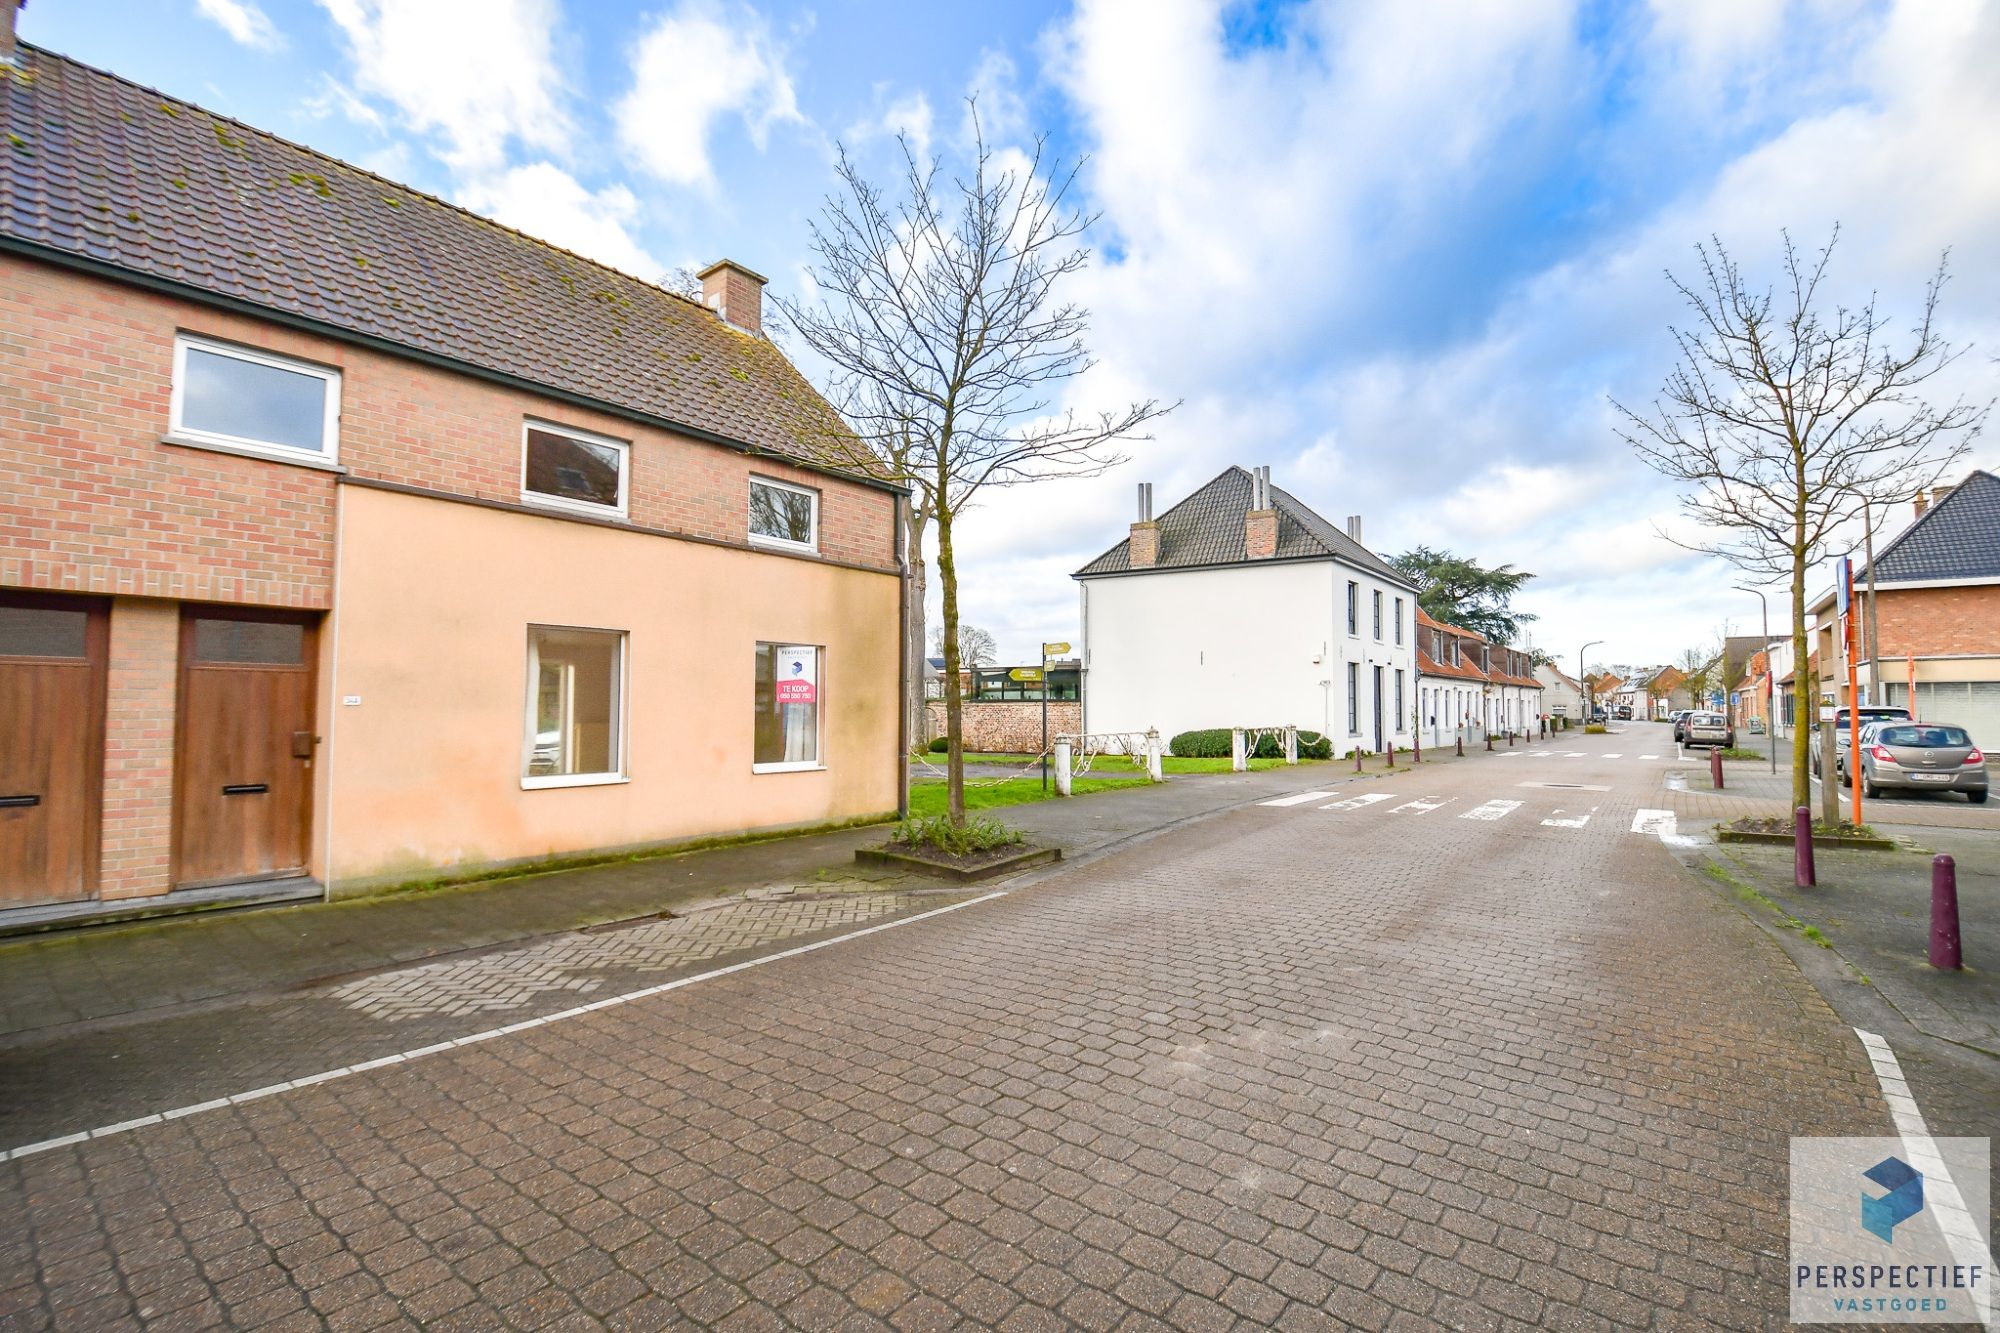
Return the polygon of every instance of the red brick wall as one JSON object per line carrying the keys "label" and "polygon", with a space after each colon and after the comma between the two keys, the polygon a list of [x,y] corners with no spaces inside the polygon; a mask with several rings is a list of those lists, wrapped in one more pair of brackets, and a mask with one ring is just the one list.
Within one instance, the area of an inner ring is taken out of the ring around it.
{"label": "red brick wall", "polygon": [[477,380],[8,256],[0,265],[0,585],[321,608],[330,604],[335,476],[329,472],[159,443],[168,425],[172,339],[177,330],[197,332],[342,368],[341,464],[355,475],[518,504],[523,420],[533,416],[632,441],[631,522],[744,545],[752,471],[821,491],[821,552],[831,558],[893,570],[893,503],[887,494]]}
{"label": "red brick wall", "polygon": [[[1877,620],[1881,656],[1900,658],[1911,652],[1921,658],[1928,655],[2000,655],[2000,585],[1898,590],[1881,592]],[[1866,617],[1861,622],[1865,642]]]}
{"label": "red brick wall", "polygon": [[174,602],[119,598],[111,608],[106,721],[100,898],[112,899],[161,893],[169,889],[179,610]]}

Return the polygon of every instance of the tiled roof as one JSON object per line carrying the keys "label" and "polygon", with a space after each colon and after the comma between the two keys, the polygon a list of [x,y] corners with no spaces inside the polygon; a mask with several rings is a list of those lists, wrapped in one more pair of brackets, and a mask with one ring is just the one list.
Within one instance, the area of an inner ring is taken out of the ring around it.
{"label": "tiled roof", "polygon": [[[1977,470],[1922,515],[1877,555],[1877,581],[1924,581],[1954,579],[2000,579],[2000,476]],[[1865,576],[1858,570],[1857,581]]]}
{"label": "tiled roof", "polygon": [[[1246,552],[1245,517],[1250,510],[1253,482],[1250,471],[1232,466],[1158,517],[1158,546],[1155,570],[1253,563]],[[1279,518],[1276,559],[1333,558],[1415,591],[1407,577],[1286,492],[1273,486],[1270,493]],[[1076,572],[1077,578],[1136,572],[1129,562],[1129,536]]]}
{"label": "tiled roof", "polygon": [[838,448],[846,427],[805,379],[768,340],[734,328],[698,303],[253,127],[24,43],[20,68],[5,73],[0,105],[8,142],[0,169],[0,238],[306,320],[804,461],[855,471],[854,459]]}

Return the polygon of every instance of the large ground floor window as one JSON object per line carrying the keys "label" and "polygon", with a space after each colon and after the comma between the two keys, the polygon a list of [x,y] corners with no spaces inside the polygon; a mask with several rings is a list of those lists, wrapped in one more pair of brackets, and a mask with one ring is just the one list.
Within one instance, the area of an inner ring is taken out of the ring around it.
{"label": "large ground floor window", "polygon": [[625,633],[618,631],[530,625],[528,632],[528,698],[523,785],[530,787],[583,785],[624,780],[623,733]]}
{"label": "large ground floor window", "polygon": [[820,698],[822,649],[816,646],[758,643],[756,649],[753,770],[763,772],[820,767]]}

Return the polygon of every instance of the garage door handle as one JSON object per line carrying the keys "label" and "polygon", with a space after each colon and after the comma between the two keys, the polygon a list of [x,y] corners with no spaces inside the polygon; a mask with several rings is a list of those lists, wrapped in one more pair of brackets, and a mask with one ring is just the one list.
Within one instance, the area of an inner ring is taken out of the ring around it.
{"label": "garage door handle", "polygon": [[19,795],[0,796],[0,808],[16,808],[33,807],[40,803],[41,797],[37,794],[17,794]]}
{"label": "garage door handle", "polygon": [[226,796],[249,794],[259,794],[268,792],[268,784],[262,783],[252,784],[229,784],[222,787],[222,794]]}

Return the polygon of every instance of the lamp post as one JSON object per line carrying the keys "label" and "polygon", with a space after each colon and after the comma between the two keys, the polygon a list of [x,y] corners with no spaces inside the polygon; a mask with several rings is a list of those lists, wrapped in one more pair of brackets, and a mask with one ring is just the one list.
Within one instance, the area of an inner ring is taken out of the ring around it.
{"label": "lamp post", "polygon": [[1592,719],[1593,706],[1592,693],[1586,682],[1585,657],[1589,648],[1593,646],[1600,646],[1604,641],[1589,641],[1579,649],[1579,672],[1577,680],[1582,693],[1585,712],[1582,721],[1588,726]]}
{"label": "lamp post", "polygon": [[1775,758],[1776,746],[1775,672],[1771,667],[1769,652],[1770,643],[1768,609],[1768,602],[1764,593],[1759,589],[1736,585],[1736,590],[1752,593],[1758,596],[1762,610],[1763,638],[1766,645],[1766,691],[1767,701],[1766,712],[1767,728],[1766,737],[1771,775],[1775,776],[1776,770]]}

